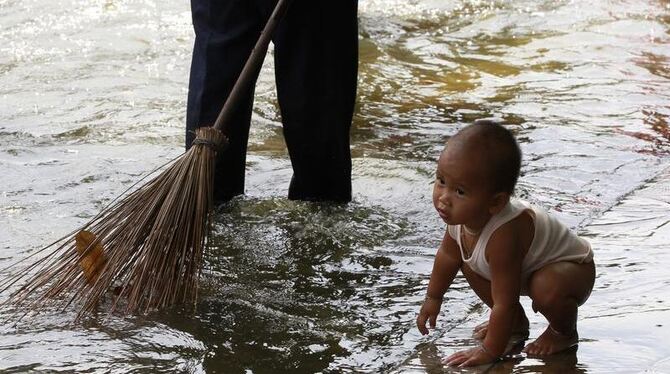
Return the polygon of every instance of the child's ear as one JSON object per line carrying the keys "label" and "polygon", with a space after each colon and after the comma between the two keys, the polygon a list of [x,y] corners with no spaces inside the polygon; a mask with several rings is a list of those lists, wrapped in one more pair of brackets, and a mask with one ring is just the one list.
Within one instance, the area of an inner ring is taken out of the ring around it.
{"label": "child's ear", "polygon": [[492,216],[498,213],[508,204],[510,198],[510,194],[505,192],[498,192],[492,197],[490,206],[489,207],[489,212]]}

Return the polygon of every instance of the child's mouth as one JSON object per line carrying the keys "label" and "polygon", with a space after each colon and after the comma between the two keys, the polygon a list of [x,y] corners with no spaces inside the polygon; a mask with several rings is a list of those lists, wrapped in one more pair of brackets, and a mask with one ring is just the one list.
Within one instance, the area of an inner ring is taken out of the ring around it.
{"label": "child's mouth", "polygon": [[437,209],[438,214],[442,220],[446,222],[447,221],[449,216],[448,215],[446,212],[440,209]]}

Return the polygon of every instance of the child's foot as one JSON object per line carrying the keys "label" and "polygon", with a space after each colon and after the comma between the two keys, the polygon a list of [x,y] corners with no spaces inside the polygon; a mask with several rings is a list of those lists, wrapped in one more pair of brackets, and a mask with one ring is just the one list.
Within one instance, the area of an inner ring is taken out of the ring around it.
{"label": "child's foot", "polygon": [[555,330],[549,325],[546,330],[534,341],[526,346],[522,351],[533,356],[545,356],[560,352],[569,348],[577,344],[578,342],[578,335],[576,330],[569,334],[564,334]]}
{"label": "child's foot", "polygon": [[[529,322],[524,312],[522,312],[518,318],[512,330],[512,336],[518,335],[522,335],[527,336],[529,329]],[[487,321],[476,326],[473,330],[473,336],[475,339],[482,340],[485,338],[488,330],[488,321]]]}

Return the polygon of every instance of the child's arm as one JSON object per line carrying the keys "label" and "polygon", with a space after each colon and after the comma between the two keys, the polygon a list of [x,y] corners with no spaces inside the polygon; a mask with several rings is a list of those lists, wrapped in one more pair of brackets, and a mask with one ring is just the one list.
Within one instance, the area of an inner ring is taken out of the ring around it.
{"label": "child's arm", "polygon": [[491,293],[493,301],[493,306],[489,319],[488,330],[483,345],[483,350],[496,358],[503,354],[512,332],[513,321],[516,313],[520,295],[523,252],[513,222],[509,222],[495,231],[489,241],[486,251],[491,273]]}
{"label": "child's arm", "polygon": [[451,366],[455,365],[464,366],[474,366],[492,362],[497,359],[503,354],[511,334],[513,320],[515,315],[520,293],[521,266],[523,257],[521,249],[517,243],[514,227],[511,222],[502,226],[494,232],[489,241],[486,250],[487,259],[491,273],[491,291],[493,302],[493,307],[489,319],[488,327],[485,339],[479,347],[457,352],[447,358],[446,363]]}
{"label": "child's arm", "polygon": [[461,266],[462,262],[460,251],[457,244],[446,231],[442,242],[436,254],[432,271],[427,290],[427,294],[416,321],[418,328],[422,335],[428,334],[428,330],[426,326],[426,321],[429,321],[430,327],[435,328],[436,324],[436,320],[440,310],[443,296],[451,284]]}

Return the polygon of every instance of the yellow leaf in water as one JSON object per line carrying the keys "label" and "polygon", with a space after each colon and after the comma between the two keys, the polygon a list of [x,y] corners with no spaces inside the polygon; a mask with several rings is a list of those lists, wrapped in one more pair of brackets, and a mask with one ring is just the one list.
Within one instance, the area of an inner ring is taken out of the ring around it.
{"label": "yellow leaf in water", "polygon": [[94,234],[88,231],[80,231],[76,236],[76,249],[80,257],[79,263],[89,284],[93,284],[97,279],[106,262],[106,259],[103,247]]}

